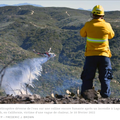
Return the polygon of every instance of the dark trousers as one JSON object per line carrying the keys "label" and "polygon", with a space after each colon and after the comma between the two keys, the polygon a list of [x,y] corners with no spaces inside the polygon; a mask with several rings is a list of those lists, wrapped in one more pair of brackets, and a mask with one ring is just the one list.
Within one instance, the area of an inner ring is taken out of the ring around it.
{"label": "dark trousers", "polygon": [[99,73],[99,78],[101,85],[101,93],[100,91],[101,96],[107,98],[105,97],[109,97],[111,93],[110,90],[110,82],[112,78],[113,78],[111,65],[110,58],[103,56],[88,56],[85,58],[85,62],[82,74],[81,75],[82,82],[81,91],[81,96],[83,92],[88,89],[92,89],[93,85],[93,80],[95,76],[96,70],[97,68]]}

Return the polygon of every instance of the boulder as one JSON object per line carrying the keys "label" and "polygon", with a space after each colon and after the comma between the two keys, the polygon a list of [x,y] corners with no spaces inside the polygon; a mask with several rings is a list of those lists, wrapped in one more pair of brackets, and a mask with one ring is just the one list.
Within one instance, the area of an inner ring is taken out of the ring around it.
{"label": "boulder", "polygon": [[98,99],[97,92],[93,89],[87,89],[89,90],[85,90],[82,94],[83,95],[81,96],[87,100],[91,100]]}

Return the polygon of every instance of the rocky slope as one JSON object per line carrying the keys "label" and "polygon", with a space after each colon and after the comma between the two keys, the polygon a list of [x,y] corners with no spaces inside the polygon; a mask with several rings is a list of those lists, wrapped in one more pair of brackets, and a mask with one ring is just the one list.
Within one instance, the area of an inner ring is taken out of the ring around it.
{"label": "rocky slope", "polygon": [[52,96],[40,97],[40,96],[36,94],[32,95],[19,95],[15,96],[9,95],[2,97],[0,97],[0,104],[120,104],[120,99],[118,98],[104,98],[96,96],[96,93],[95,95],[93,90],[90,90],[89,93],[86,94],[86,96],[84,96],[84,98],[80,96],[74,95],[75,96],[69,95],[61,95],[55,94],[55,96],[54,98],[52,94]]}

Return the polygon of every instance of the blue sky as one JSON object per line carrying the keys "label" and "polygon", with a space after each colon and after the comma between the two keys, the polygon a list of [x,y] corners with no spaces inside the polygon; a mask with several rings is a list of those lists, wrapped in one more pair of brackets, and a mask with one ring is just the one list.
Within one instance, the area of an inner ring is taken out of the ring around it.
{"label": "blue sky", "polygon": [[80,8],[87,9],[92,9],[95,5],[99,4],[103,6],[104,10],[109,11],[107,10],[111,11],[116,10],[120,10],[120,0],[0,0],[0,4],[6,4],[11,5],[21,3],[28,3],[37,4],[41,5],[45,7],[67,7],[76,9]]}

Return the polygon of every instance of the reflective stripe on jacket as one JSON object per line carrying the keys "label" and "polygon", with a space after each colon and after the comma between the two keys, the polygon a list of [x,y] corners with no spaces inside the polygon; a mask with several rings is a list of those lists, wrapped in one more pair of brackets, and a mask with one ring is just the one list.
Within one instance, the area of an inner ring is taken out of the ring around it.
{"label": "reflective stripe on jacket", "polygon": [[98,43],[103,43],[107,41],[107,39],[99,39],[91,38],[87,37],[87,41],[89,42]]}
{"label": "reflective stripe on jacket", "polygon": [[104,21],[106,20],[102,19],[93,19],[90,21],[85,23],[84,27],[80,30],[80,35],[83,37],[87,37],[87,41],[86,46],[85,56],[102,56],[111,57],[111,52],[109,48],[109,43],[108,39],[112,39],[113,38],[115,34],[110,24]]}

